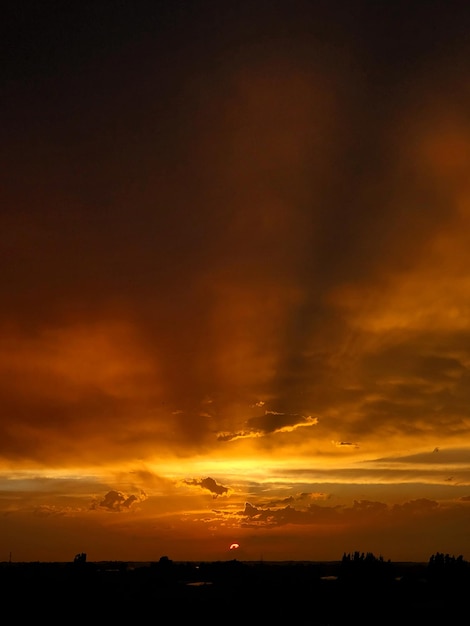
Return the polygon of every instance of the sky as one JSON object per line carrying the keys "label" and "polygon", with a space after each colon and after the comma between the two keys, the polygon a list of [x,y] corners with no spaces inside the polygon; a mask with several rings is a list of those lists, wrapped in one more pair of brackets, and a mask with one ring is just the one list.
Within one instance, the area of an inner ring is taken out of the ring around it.
{"label": "sky", "polygon": [[69,561],[83,551],[89,560],[155,561],[164,555],[175,561],[249,560],[339,560],[345,552],[362,551],[396,561],[426,561],[437,551],[470,559],[470,74],[470,4],[456,1],[290,0],[29,2],[17,0],[3,8],[1,97],[0,318],[0,561]]}

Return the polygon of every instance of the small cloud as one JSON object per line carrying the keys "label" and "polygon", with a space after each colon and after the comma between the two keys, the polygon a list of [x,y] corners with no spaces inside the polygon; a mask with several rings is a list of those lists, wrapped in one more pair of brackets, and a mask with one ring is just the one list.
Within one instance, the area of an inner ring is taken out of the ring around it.
{"label": "small cloud", "polygon": [[351,447],[358,448],[360,447],[358,443],[354,442],[344,441],[333,441],[333,444],[337,447]]}
{"label": "small cloud", "polygon": [[217,440],[222,442],[229,441],[233,441],[238,439],[251,438],[255,438],[263,436],[261,433],[257,433],[253,431],[240,431],[236,432],[222,432],[217,435]]}
{"label": "small cloud", "polygon": [[202,479],[184,480],[183,482],[187,485],[200,487],[209,491],[212,493],[214,498],[217,498],[218,496],[227,494],[229,492],[229,488],[219,484],[211,477],[206,478]]}
{"label": "small cloud", "polygon": [[405,512],[411,514],[419,514],[428,513],[437,510],[439,506],[438,502],[427,498],[422,498],[409,501],[402,504],[395,504],[392,509],[395,511]]}
{"label": "small cloud", "polygon": [[263,437],[272,434],[293,432],[299,428],[312,426],[318,424],[318,417],[306,416],[298,414],[293,414],[271,411],[265,411],[264,415],[251,418],[245,424],[246,428],[237,432],[231,432],[219,433],[217,437],[218,441],[229,441],[244,438],[254,438]]}
{"label": "small cloud", "polygon": [[287,505],[299,505],[303,506],[308,505],[313,501],[323,501],[328,500],[331,496],[325,493],[321,492],[303,492],[298,494],[292,495],[285,498],[275,500],[271,500],[265,503],[265,506],[270,507],[277,507]]}
{"label": "small cloud", "polygon": [[261,509],[259,509],[251,504],[247,502],[245,504],[244,512],[243,510],[243,515],[250,517],[256,516],[260,513]]}
{"label": "small cloud", "polygon": [[[98,506],[113,512],[120,512],[123,510],[128,510],[137,502],[144,501],[147,497],[145,492],[141,491],[139,496],[132,494],[127,496],[120,491],[110,490],[98,504]],[[92,506],[92,508],[96,508],[96,506]]]}
{"label": "small cloud", "polygon": [[70,508],[60,508],[55,506],[49,505],[39,505],[34,511],[34,515],[41,517],[49,517],[53,516],[54,517],[66,515],[66,514],[74,511]]}
{"label": "small cloud", "polygon": [[322,500],[328,500],[331,498],[331,494],[326,493],[322,492],[308,492],[304,493],[300,493],[296,498],[298,501],[307,500],[311,500],[315,501]]}
{"label": "small cloud", "polygon": [[352,510],[355,512],[360,511],[358,512],[376,513],[385,511],[388,508],[386,504],[381,502],[376,501],[362,500],[354,500]]}

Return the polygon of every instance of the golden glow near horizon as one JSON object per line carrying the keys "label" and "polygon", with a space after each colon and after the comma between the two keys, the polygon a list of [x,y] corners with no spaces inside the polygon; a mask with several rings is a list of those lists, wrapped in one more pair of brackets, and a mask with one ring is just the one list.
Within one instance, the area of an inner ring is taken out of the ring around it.
{"label": "golden glow near horizon", "polygon": [[[253,5],[248,19],[240,8],[198,17],[174,10],[149,20],[152,38],[118,8],[113,18],[124,27],[109,32],[104,21],[100,46],[82,46],[89,16],[83,15],[59,58],[52,58],[40,33],[22,21],[3,100],[7,162],[0,223],[2,296],[0,311],[0,559],[66,561],[85,551],[90,560],[204,560],[225,559],[333,560],[350,551],[372,552],[394,560],[425,560],[436,551],[470,557],[470,159],[469,97],[464,87],[469,56],[461,29],[470,19],[469,8],[442,23],[436,7],[428,7],[428,29],[412,6],[361,16],[346,1],[341,24],[329,8],[275,4],[268,16]],[[43,25],[50,40],[65,24],[49,15]]]}

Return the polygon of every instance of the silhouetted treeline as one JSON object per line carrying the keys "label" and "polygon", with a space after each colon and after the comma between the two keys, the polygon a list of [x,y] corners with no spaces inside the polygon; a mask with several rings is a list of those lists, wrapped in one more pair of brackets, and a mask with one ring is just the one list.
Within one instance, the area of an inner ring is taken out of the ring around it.
{"label": "silhouetted treeline", "polygon": [[385,561],[382,556],[377,557],[371,552],[364,553],[356,552],[343,555],[341,562],[339,573],[339,577],[347,580],[362,581],[365,579],[370,579],[376,582],[390,581],[397,576],[397,568],[393,566],[390,560]]}
{"label": "silhouetted treeline", "polygon": [[[49,623],[64,623],[63,606],[78,621],[88,621],[90,615],[109,621],[147,619],[150,610],[158,614],[169,610],[174,621],[201,618],[208,624],[220,623],[220,607],[250,624],[287,617],[293,625],[297,621],[315,626],[340,626],[353,623],[352,612],[361,624],[422,624],[439,620],[443,623],[454,623],[458,610],[465,608],[470,587],[470,564],[461,557],[438,553],[432,555],[427,563],[394,563],[371,553],[355,552],[343,555],[342,560],[329,562],[248,562],[235,560],[207,562],[175,562],[166,556],[148,564],[120,562],[88,562],[84,553],[79,554],[69,563],[0,563],[0,598],[6,614],[18,622],[27,617],[33,606],[37,615],[47,616]],[[25,602],[11,602],[21,594]]]}
{"label": "silhouetted treeline", "polygon": [[462,554],[456,557],[452,555],[437,552],[430,557],[427,569],[427,578],[432,581],[446,579],[452,580],[452,581],[470,578],[470,563],[463,559]]}

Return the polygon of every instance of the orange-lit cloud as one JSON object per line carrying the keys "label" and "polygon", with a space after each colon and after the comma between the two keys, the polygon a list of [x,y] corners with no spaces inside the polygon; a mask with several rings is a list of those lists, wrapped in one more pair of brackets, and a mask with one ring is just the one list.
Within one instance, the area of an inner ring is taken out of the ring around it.
{"label": "orange-lit cloud", "polygon": [[237,433],[220,433],[217,438],[221,441],[229,441],[242,438],[261,437],[273,433],[291,432],[302,427],[314,425],[318,423],[318,419],[310,416],[291,415],[270,411],[266,411],[264,415],[259,417],[253,417],[247,420],[245,429]]}
{"label": "orange-lit cloud", "polygon": [[11,551],[19,558],[62,560],[84,551],[93,559],[223,558],[236,536],[246,558],[336,558],[357,548],[407,560],[437,551],[470,555],[468,532],[470,395],[470,246],[470,164],[468,6],[441,13],[437,2],[427,7],[426,21],[414,6],[372,8],[345,1],[339,10],[326,4],[274,2],[267,13],[261,5],[158,11],[148,3],[131,14],[119,6],[98,23],[83,6],[72,21],[43,7],[14,14],[2,106],[5,155],[0,232],[0,561]]}

